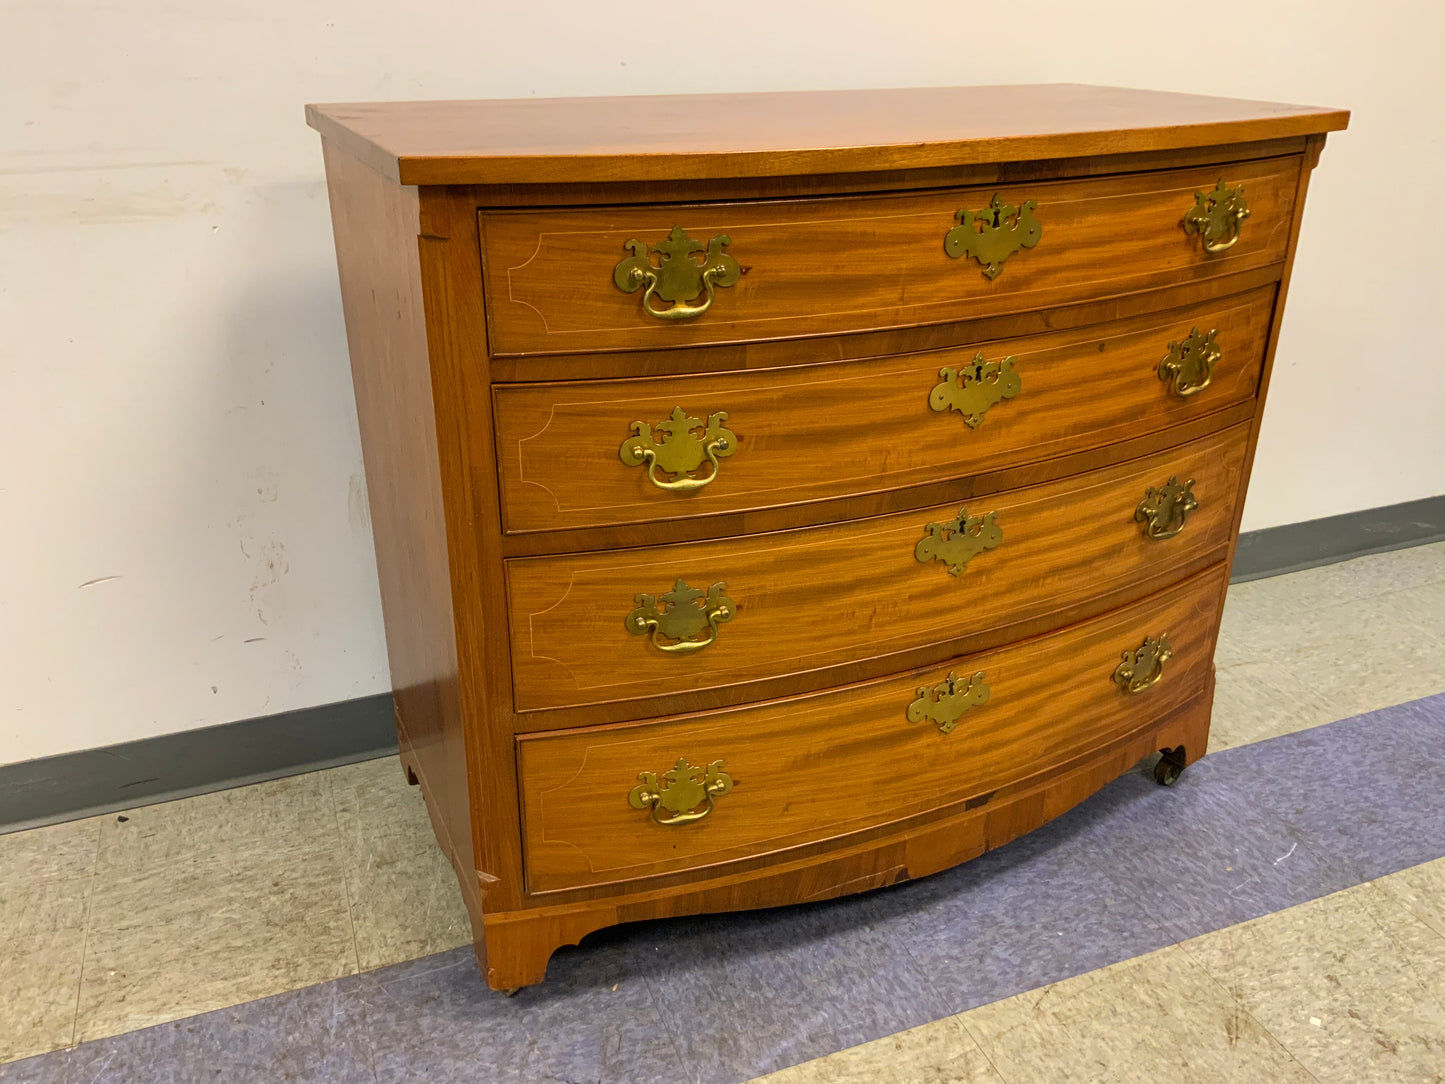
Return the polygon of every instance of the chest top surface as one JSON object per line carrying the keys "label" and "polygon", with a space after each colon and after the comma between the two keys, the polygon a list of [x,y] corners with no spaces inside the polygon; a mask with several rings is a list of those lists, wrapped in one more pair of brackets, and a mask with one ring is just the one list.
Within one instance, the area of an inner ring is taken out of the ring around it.
{"label": "chest top surface", "polygon": [[1184,94],[1069,84],[655,96],[331,104],[307,106],[308,123],[392,180],[408,185],[551,183],[775,176],[941,166],[1154,151],[1305,136],[1344,129],[1350,116],[1346,110]]}

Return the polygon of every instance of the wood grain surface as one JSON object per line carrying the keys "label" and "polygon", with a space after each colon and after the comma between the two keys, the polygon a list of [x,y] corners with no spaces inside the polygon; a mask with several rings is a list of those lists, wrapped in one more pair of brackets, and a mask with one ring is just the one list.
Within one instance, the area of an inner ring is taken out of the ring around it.
{"label": "wood grain surface", "polygon": [[390,184],[350,156],[327,143],[323,149],[377,561],[391,681],[403,762],[423,790],[439,841],[461,877],[463,892],[479,923],[465,729],[456,690],[458,666],[443,494],[417,238],[418,193]]}
{"label": "wood grain surface", "polygon": [[[764,852],[779,856],[792,846],[884,825],[989,794],[1126,734],[1199,696],[1209,669],[1223,565],[1146,601],[1025,643],[866,684],[704,716],[527,737],[518,740],[528,890],[534,893],[635,879],[682,868],[698,870]],[[704,819],[683,825],[662,826],[626,800],[641,770],[662,774],[681,757],[699,768],[720,760],[735,784]],[[984,675],[990,698],[965,712],[947,735],[929,721],[910,722],[905,713],[921,686],[934,686],[950,672]],[[1110,681],[1123,651],[1137,649],[1145,636],[1167,634],[1174,653],[1159,684],[1132,696]]]}
{"label": "wood grain surface", "polygon": [[[1112,324],[950,350],[921,352],[848,363],[676,378],[494,386],[497,444],[505,528],[511,533],[698,517],[863,494],[1005,468],[1134,438],[1247,401],[1256,393],[1275,291],[1267,286],[1241,296]],[[617,451],[637,420],[655,426],[679,407],[704,423],[712,412],[724,411],[736,445],[707,486],[694,492],[666,491],[649,482],[647,468],[625,466]],[[1013,356],[1020,392],[990,407],[975,429],[956,411],[935,412],[928,400],[943,367],[968,367],[980,352],[992,363]],[[1194,328],[1217,331],[1222,356],[1208,389],[1187,398],[1174,395],[1156,371],[1171,342],[1184,340]]]}
{"label": "wood grain surface", "polygon": [[1284,266],[1283,262],[1168,287],[1042,309],[907,328],[893,328],[822,337],[765,340],[659,350],[640,350],[585,354],[544,354],[488,359],[487,369],[493,382],[551,382],[599,379],[631,379],[640,377],[783,368],[965,346],[1077,328],[1216,301],[1279,281]]}
{"label": "wood grain surface", "polygon": [[[961,512],[956,505],[796,531],[680,545],[507,561],[515,701],[522,712],[717,688],[892,655],[956,638],[974,627],[998,627],[1048,614],[1122,588],[1133,588],[1136,598],[1177,575],[1187,562],[1228,546],[1248,426],[1238,426],[1194,443],[1082,476],[994,496],[966,508],[973,516],[995,513],[1003,544],[978,554],[957,577],[941,561],[918,562],[914,550],[930,522],[946,522]],[[623,626],[638,594],[663,595],[679,578],[701,591],[723,581],[738,610],[711,645],[690,655],[665,654]],[[1199,508],[1175,539],[1145,539],[1133,513],[1148,487],[1163,485],[1171,475],[1194,479]]]}
{"label": "wood grain surface", "polygon": [[[480,213],[490,352],[494,355],[649,348],[819,335],[941,322],[1051,306],[1209,278],[1283,260],[1300,164],[1298,156],[1228,166],[996,187],[961,188],[928,193],[772,202]],[[629,254],[624,244],[633,238],[649,245],[666,239],[675,225],[703,244],[720,235],[732,239],[726,250],[744,269],[737,284],[717,291],[710,310],[691,320],[660,320],[644,311],[641,291],[626,294],[611,281],[614,267]],[[1033,216],[1043,227],[1038,243],[1009,257],[991,281],[974,258],[950,259],[943,247],[958,210],[982,211],[996,194],[1008,205],[1037,200]],[[1235,246],[1210,254],[1181,225],[1198,192],[1210,190],[1223,175],[1230,186],[1243,185],[1251,213]]]}
{"label": "wood grain surface", "polygon": [[1198,759],[1207,742],[1214,679],[1211,670],[1204,693],[1180,709],[1080,756],[1056,762],[1051,770],[998,790],[985,803],[956,805],[944,812],[926,811],[899,828],[856,833],[843,846],[804,845],[776,859],[766,855],[729,864],[713,876],[683,873],[657,876],[630,890],[604,886],[541,897],[531,906],[485,916],[484,974],[494,990],[543,981],[551,952],[560,945],[576,944],[586,933],[607,925],[682,915],[703,914],[821,900],[877,889],[940,871],[1002,845],[1064,813],[1158,749],[1184,746],[1188,763]]}
{"label": "wood grain surface", "polygon": [[1162,150],[1297,136],[1342,129],[1349,119],[1344,110],[1120,88],[1058,84],[984,87],[916,88],[697,95],[308,105],[307,122],[391,179],[407,185],[572,182],[798,175],[841,171],[918,168]]}
{"label": "wood grain surface", "polygon": [[[1207,747],[1214,639],[1310,171],[1344,111],[1066,86],[308,107],[323,140],[405,767],[421,782],[436,831],[460,879],[486,981],[502,990],[541,980],[552,950],[608,923],[826,899],[926,875],[977,855],[1058,816],[1155,749],[1182,745],[1190,762]],[[678,224],[702,242],[722,232],[745,273],[698,320],[657,321],[611,282],[628,238],[656,243]],[[660,422],[676,406],[698,416],[724,410],[740,442],[713,485],[690,497],[656,492],[617,455],[633,421]],[[691,655],[666,655],[623,626],[638,594],[662,595],[679,577],[702,589],[723,581],[737,608],[712,645]],[[723,759],[736,784],[704,822],[668,829],[626,802],[639,771],[665,772],[680,756],[700,765]],[[1011,255],[991,282],[974,259],[949,260],[942,245],[959,209],[981,210],[993,197],[1038,200],[1039,244]],[[1012,354],[1021,392],[989,409],[976,429],[925,405],[939,372],[982,352]],[[1154,372],[1169,341],[1216,323],[1224,353],[1212,387],[1194,400],[1171,399]],[[1252,213],[1233,249],[1209,256],[1180,226],[1195,197],[1221,179],[1244,188]],[[926,526],[966,512],[995,515],[1003,540],[959,571],[914,558]],[[906,717],[908,702],[952,670],[983,670],[992,693],[948,734]],[[1149,541],[1133,518],[1140,497],[1172,476],[1193,479],[1199,506],[1178,538]],[[1108,681],[1121,653],[1164,631],[1175,650],[1162,684],[1131,698]]]}

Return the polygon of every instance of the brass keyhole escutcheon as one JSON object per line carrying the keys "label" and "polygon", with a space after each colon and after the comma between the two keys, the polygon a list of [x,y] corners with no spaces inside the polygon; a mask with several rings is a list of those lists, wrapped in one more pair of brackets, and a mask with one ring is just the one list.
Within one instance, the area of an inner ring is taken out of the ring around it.
{"label": "brass keyhole escutcheon", "polygon": [[1193,396],[1210,385],[1214,369],[1222,355],[1216,341],[1217,330],[1211,330],[1204,336],[1194,327],[1182,342],[1169,342],[1167,355],[1160,361],[1157,372],[1159,379],[1171,382],[1170,391],[1182,398]]}
{"label": "brass keyhole escutcheon", "polygon": [[[732,287],[742,275],[738,261],[722,250],[732,241],[727,235],[715,235],[705,245],[689,236],[680,226],[674,226],[668,238],[649,246],[636,239],[629,239],[623,246],[633,254],[618,263],[614,269],[614,284],[628,294],[643,288],[642,306],[649,315],[661,320],[680,320],[698,318],[713,304],[715,288]],[[671,304],[659,308],[657,299]],[[699,253],[705,253],[701,262],[694,257]],[[692,304],[699,297],[705,297],[701,304]]]}
{"label": "brass keyhole escutcheon", "polygon": [[959,224],[946,233],[944,242],[945,254],[954,259],[972,257],[982,264],[984,276],[991,280],[1001,275],[1003,263],[1022,248],[1033,248],[1042,237],[1042,226],[1032,215],[1038,203],[1030,198],[1017,206],[1003,203],[996,193],[987,207],[979,211],[960,209],[954,214]]}
{"label": "brass keyhole escutcheon", "polygon": [[[631,424],[633,436],[624,441],[619,451],[622,462],[630,467],[646,464],[648,481],[657,488],[672,492],[692,492],[707,486],[718,476],[719,458],[731,456],[737,448],[737,436],[721,424],[729,418],[726,412],[719,411],[709,415],[705,426],[700,418],[688,416],[679,405],[674,408],[671,417],[654,425],[638,420]],[[710,472],[700,477],[692,476],[705,462],[711,465]],[[659,477],[659,470],[668,477]]]}
{"label": "brass keyhole escutcheon", "polygon": [[921,563],[937,560],[946,564],[951,575],[961,576],[970,561],[981,552],[999,547],[1003,540],[1003,532],[996,520],[996,512],[989,512],[982,516],[971,516],[963,508],[957,517],[945,523],[930,523],[925,526],[925,535],[915,545],[915,559]]}
{"label": "brass keyhole escutcheon", "polygon": [[944,681],[931,687],[921,687],[916,690],[916,699],[908,705],[906,716],[911,723],[926,719],[932,721],[941,733],[948,734],[954,730],[959,718],[971,707],[980,706],[988,701],[990,693],[983,670],[961,681],[954,672],[950,672]]}
{"label": "brass keyhole escutcheon", "polygon": [[1112,681],[1128,694],[1142,693],[1158,683],[1163,677],[1165,663],[1173,656],[1166,632],[1157,637],[1147,636],[1139,649],[1122,652],[1122,660],[1112,674]]}
{"label": "brass keyhole escutcheon", "polygon": [[984,413],[1002,400],[1014,398],[1021,389],[1021,379],[1014,367],[1017,358],[1010,356],[995,362],[988,362],[980,351],[971,363],[957,368],[942,367],[939,372],[941,380],[930,392],[929,405],[934,412],[957,411],[972,430],[982,425]]}
{"label": "brass keyhole escutcheon", "polygon": [[1145,536],[1151,539],[1165,539],[1175,537],[1183,531],[1188,515],[1199,506],[1192,490],[1195,480],[1191,478],[1181,484],[1172,474],[1164,486],[1147,488],[1145,496],[1135,508],[1134,520],[1140,523]]}
{"label": "brass keyhole escutcheon", "polygon": [[731,619],[736,611],[736,604],[725,595],[727,584],[722,582],[715,583],[705,592],[691,587],[679,578],[672,590],[659,596],[640,594],[635,597],[636,608],[624,619],[627,631],[635,635],[650,635],[650,641],[655,648],[666,653],[684,654],[703,650],[716,640],[719,625]]}
{"label": "brass keyhole escutcheon", "polygon": [[1199,235],[1205,252],[1213,254],[1226,251],[1236,244],[1240,236],[1242,222],[1250,216],[1250,210],[1244,199],[1244,186],[1228,187],[1221,176],[1214,189],[1209,192],[1196,192],[1195,205],[1184,217],[1182,225],[1186,233]]}
{"label": "brass keyhole escutcheon", "polygon": [[638,774],[638,783],[628,794],[629,804],[636,809],[650,809],[653,821],[662,826],[677,826],[702,820],[713,811],[715,799],[724,796],[732,790],[734,780],[723,770],[724,760],[713,761],[704,768],[691,765],[681,756],[673,768],[663,773],[645,771]]}

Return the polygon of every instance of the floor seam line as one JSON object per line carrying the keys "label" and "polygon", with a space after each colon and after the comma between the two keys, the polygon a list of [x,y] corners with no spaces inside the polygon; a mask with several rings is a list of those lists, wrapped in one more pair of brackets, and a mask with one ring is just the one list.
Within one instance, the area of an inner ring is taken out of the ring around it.
{"label": "floor seam line", "polygon": [[[1268,1035],[1315,1084],[1323,1084],[1318,1077],[1302,1063],[1294,1050],[1260,1020],[1238,996],[1204,963],[1196,958],[1192,952],[1181,944],[1181,948],[1187,959],[1205,975],[1207,979],[1215,984],[1233,1004],[1259,1027],[1264,1034]],[[1340,891],[1354,891],[1351,887]],[[1311,900],[1297,906],[1306,906]],[[1224,930],[1233,929],[1225,926]],[[1277,914],[1283,912],[1271,912]]]}
{"label": "floor seam line", "polygon": [[99,858],[105,821],[101,820],[97,825],[95,847],[90,874],[90,881],[87,892],[79,971],[76,981],[75,1002],[69,1045],[64,1049],[73,1049],[79,1045],[79,1013],[87,962],[95,896],[99,874]]}
{"label": "floor seam line", "polygon": [[346,901],[346,910],[355,967],[352,975],[358,975],[363,972],[356,929],[355,914],[350,873],[347,861],[340,817],[335,798],[334,779],[328,774],[324,781],[327,800],[332,814],[335,831],[336,850],[341,866],[341,878],[343,891]]}
{"label": "floor seam line", "polygon": [[1009,1080],[1001,1071],[983,1043],[963,1019],[964,1013],[958,1013],[953,1017],[964,1030],[1002,1084],[1010,1084]]}

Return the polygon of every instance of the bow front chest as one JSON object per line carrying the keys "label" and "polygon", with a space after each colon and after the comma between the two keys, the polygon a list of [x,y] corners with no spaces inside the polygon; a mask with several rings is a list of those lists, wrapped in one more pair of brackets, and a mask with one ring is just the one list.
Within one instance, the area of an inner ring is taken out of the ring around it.
{"label": "bow front chest", "polygon": [[1212,653],[1310,172],[1343,111],[1106,88],[1046,86],[675,97],[310,106],[323,146],[376,545],[402,759],[458,875],[488,983],[501,990],[541,981],[553,949],[618,921],[815,901],[949,868],[1043,824],[1151,754],[1165,784],[1205,751],[1213,687]]}

